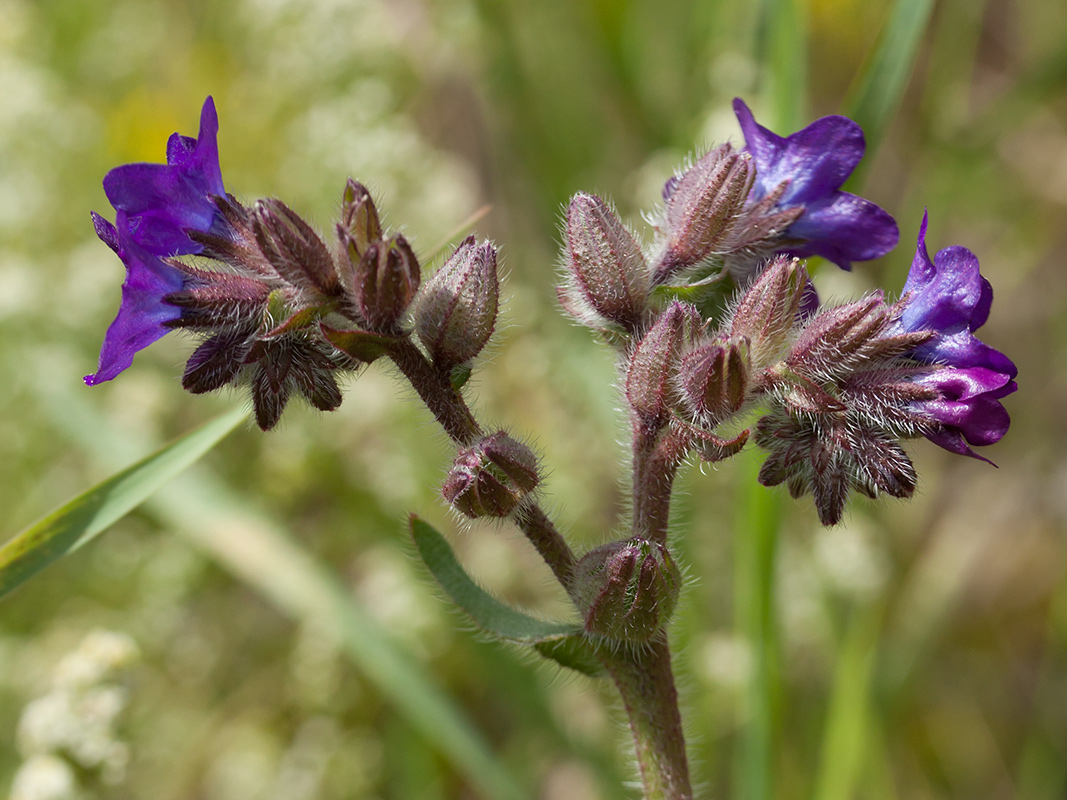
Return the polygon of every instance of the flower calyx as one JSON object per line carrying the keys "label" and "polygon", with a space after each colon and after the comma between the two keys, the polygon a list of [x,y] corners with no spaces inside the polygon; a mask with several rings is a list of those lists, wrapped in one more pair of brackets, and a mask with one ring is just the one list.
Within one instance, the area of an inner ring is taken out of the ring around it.
{"label": "flower calyx", "polygon": [[662,635],[677,603],[681,585],[681,573],[669,550],[662,544],[638,538],[608,543],[587,553],[579,560],[574,572],[571,593],[582,617],[586,633],[616,642],[638,645],[647,643]]}
{"label": "flower calyx", "polygon": [[483,438],[458,453],[442,487],[442,493],[446,501],[469,518],[492,517],[504,517],[511,513],[540,482],[536,456],[529,448],[502,431]]}

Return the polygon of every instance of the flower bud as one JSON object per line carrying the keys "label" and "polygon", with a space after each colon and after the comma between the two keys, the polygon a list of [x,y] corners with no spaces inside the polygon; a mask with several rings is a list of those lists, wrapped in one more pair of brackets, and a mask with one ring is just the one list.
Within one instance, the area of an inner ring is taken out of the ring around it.
{"label": "flower bud", "polygon": [[342,201],[342,212],[340,225],[354,246],[358,255],[362,255],[370,244],[380,241],[382,237],[382,229],[377,209],[369,192],[364,185],[350,178],[346,184]]}
{"label": "flower bud", "polygon": [[581,558],[576,566],[573,581],[573,596],[583,619],[586,632],[616,641],[642,643],[650,641],[663,631],[677,603],[681,582],[680,571],[664,545],[642,539],[613,542],[595,549]]}
{"label": "flower bud", "polygon": [[748,340],[743,338],[733,337],[727,339],[719,339],[700,346],[686,355],[682,360],[679,373],[679,384],[684,402],[695,415],[716,423],[723,420],[740,409],[745,400],[748,381]]}
{"label": "flower bud", "polygon": [[477,518],[486,516],[503,517],[510,513],[528,493],[540,483],[536,458],[530,449],[501,431],[486,437],[458,454],[442,488],[443,495],[449,503],[470,518]]}
{"label": "flower bud", "polygon": [[879,293],[864,299],[823,310],[808,321],[786,359],[788,366],[800,374],[816,380],[848,373],[879,354],[884,346],[876,341],[891,323],[890,311]]}
{"label": "flower bud", "polygon": [[797,259],[781,256],[771,261],[743,294],[734,311],[729,324],[732,336],[748,338],[752,369],[762,369],[778,361],[787,343],[791,332],[797,321],[802,298],[807,286],[806,272]]}
{"label": "flower bud", "polygon": [[476,246],[474,237],[470,236],[462,242],[453,254],[422,288],[413,318],[416,332],[438,366],[450,368],[473,359],[489,341],[494,329],[498,308],[499,284],[497,270],[496,249],[488,242]]}
{"label": "flower bud", "polygon": [[595,195],[576,194],[568,207],[566,230],[565,264],[568,275],[568,286],[562,291],[564,307],[584,324],[598,317],[617,324],[632,332],[638,327],[644,314],[650,289],[647,264],[640,247],[632,234],[618,218],[605,201]]}
{"label": "flower bud", "polygon": [[682,351],[695,338],[702,326],[701,316],[695,307],[687,303],[675,301],[668,306],[641,340],[630,357],[626,377],[626,396],[632,408],[646,421],[653,424],[662,421],[673,401],[675,375]]}
{"label": "flower bud", "polygon": [[[359,313],[373,331],[392,333],[397,331],[399,321],[414,297],[420,282],[420,267],[416,257],[403,235],[397,234],[384,241],[370,244],[362,256],[356,269],[355,298]],[[355,246],[350,239],[349,249]]]}
{"label": "flower bud", "polygon": [[291,209],[279,200],[270,198],[257,201],[253,211],[253,226],[256,240],[264,256],[282,279],[296,287],[310,289],[318,294],[327,295],[336,292],[339,286],[339,278],[331,254],[314,230]]}
{"label": "flower bud", "polygon": [[666,249],[654,269],[654,284],[661,284],[679,271],[695,265],[716,251],[743,207],[753,185],[755,174],[749,153],[734,151],[730,144],[725,144],[705,155],[683,173],[670,179],[664,188]]}

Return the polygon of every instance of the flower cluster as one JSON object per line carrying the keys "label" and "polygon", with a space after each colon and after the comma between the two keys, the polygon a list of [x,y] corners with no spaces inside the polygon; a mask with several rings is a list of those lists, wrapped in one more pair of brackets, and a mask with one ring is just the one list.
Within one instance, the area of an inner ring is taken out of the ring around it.
{"label": "flower cluster", "polygon": [[363,184],[348,180],[332,246],[282,201],[266,198],[246,207],[223,189],[217,145],[218,119],[211,97],[204,104],[197,138],[174,134],[168,143],[166,164],[129,164],[114,169],[104,178],[105,193],[115,209],[115,224],[93,213],[97,234],[122,260],[127,270],[118,314],[105,336],[97,372],[84,380],[91,386],[112,379],[131,365],[134,355],[176,328],[189,332],[201,341],[184,368],[183,387],[196,394],[235,384],[249,385],[258,424],[266,431],[277,423],[292,393],[298,393],[319,410],[333,410],[342,402],[337,374],[350,373],[418,333],[436,367],[447,371],[475,358],[487,342],[495,326],[498,287],[495,247],[467,238],[420,292],[422,267],[404,235],[384,231],[374,202]]}
{"label": "flower cluster", "polygon": [[[916,473],[900,441],[922,436],[955,453],[981,458],[973,449],[1002,439],[1010,422],[1001,400],[1016,389],[1014,363],[973,335],[988,317],[993,293],[971,251],[956,246],[928,256],[924,218],[910,275],[899,300],[889,303],[881,294],[822,308],[800,257],[820,256],[842,267],[883,255],[897,244],[898,226],[882,207],[841,189],[866,148],[860,126],[841,116],[825,117],[785,138],[758,124],[744,102],[733,104],[746,144],[741,150],[727,143],[705,154],[666,182],[648,246],[595,194],[577,194],[567,208],[560,300],[569,315],[604,334],[619,350],[635,438],[636,479],[669,491],[672,473],[690,452],[715,461],[736,454],[750,439],[770,452],[759,477],[765,485],[786,484],[793,496],[811,493],[823,523],[839,521],[849,491],[905,497],[915,489]],[[406,237],[383,229],[376,205],[364,185],[349,179],[331,244],[277,198],[244,205],[225,191],[219,166],[217,113],[210,97],[203,106],[198,137],[171,136],[165,164],[129,164],[111,171],[103,182],[116,222],[92,215],[97,234],[124,262],[127,274],[118,315],[105,336],[98,371],[85,379],[90,386],[110,380],[131,365],[135,353],[177,328],[200,340],[184,368],[183,387],[197,394],[233,384],[249,385],[258,423],[265,430],[275,426],[294,392],[322,411],[335,409],[342,399],[337,377],[388,354],[423,392],[456,391],[495,330],[499,289],[496,248],[468,236],[428,281]],[[526,448],[502,432],[487,438],[466,412],[438,402],[436,411],[462,449],[445,489],[449,502],[470,516],[509,514],[538,483],[535,460]],[[667,523],[652,502],[637,538],[660,543]],[[725,427],[758,406],[764,413],[750,430]]]}
{"label": "flower cluster", "polygon": [[[575,196],[568,209],[561,298],[565,309],[578,321],[603,332],[620,350],[635,434],[635,460],[659,466],[657,480],[668,485],[672,467],[693,451],[708,461],[732,456],[750,439],[769,452],[759,477],[766,486],[785,483],[795,497],[811,492],[823,524],[839,522],[849,490],[907,498],[915,490],[917,475],[900,441],[923,436],[953,452],[978,457],[971,447],[996,443],[1008,429],[1008,415],[999,401],[1016,388],[1013,362],[973,336],[988,316],[992,294],[973,254],[960,246],[943,250],[931,261],[925,246],[925,217],[913,266],[900,300],[889,304],[880,292],[849,304],[821,307],[800,258],[818,255],[848,270],[853,262],[882,256],[897,244],[898,228],[891,216],[874,203],[840,189],[865,151],[861,128],[843,116],[826,117],[785,138],[757,124],[746,104],[736,99],[734,106],[746,142],[743,151],[723,144],[666,182],[652,244],[645,248],[602,199],[585,193]],[[727,280],[738,288],[733,300],[717,306],[700,301],[700,290]],[[753,428],[723,435],[719,428],[757,406],[765,410]]]}

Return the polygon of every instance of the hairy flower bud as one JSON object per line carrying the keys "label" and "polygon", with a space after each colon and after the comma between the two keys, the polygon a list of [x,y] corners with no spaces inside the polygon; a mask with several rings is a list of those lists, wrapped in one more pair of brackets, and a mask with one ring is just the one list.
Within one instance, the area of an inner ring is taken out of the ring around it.
{"label": "hairy flower bud", "polygon": [[666,247],[654,269],[653,283],[661,284],[679,271],[695,265],[716,251],[744,205],[756,177],[749,153],[735,152],[731,144],[725,144],[700,158],[694,165],[669,180],[663,190],[665,209],[663,225],[667,238]]}
{"label": "hairy flower bud", "polygon": [[672,403],[675,376],[682,351],[691,343],[701,329],[702,321],[698,310],[690,304],[674,301],[664,311],[640,341],[630,357],[626,377],[626,397],[632,408],[648,423],[655,424],[663,420]]}
{"label": "hairy flower bud", "polygon": [[587,323],[602,317],[632,332],[639,326],[646,308],[650,286],[647,264],[638,242],[603,199],[591,194],[577,194],[571,201],[567,212],[565,259],[568,283],[561,293],[565,308],[581,322]]}
{"label": "hairy flower bud", "polygon": [[679,372],[679,385],[683,399],[687,406],[696,416],[708,419],[713,424],[723,420],[740,409],[745,400],[748,381],[749,360],[747,339],[736,337],[718,339],[707,343],[688,353],[682,360]]}
{"label": "hairy flower bud", "polygon": [[483,438],[458,454],[442,488],[443,497],[453,506],[470,518],[507,516],[521,500],[540,483],[536,457],[530,449],[501,431]]}
{"label": "hairy flower bud", "polygon": [[286,205],[279,200],[271,198],[257,201],[253,210],[253,227],[257,243],[265,258],[283,280],[296,287],[307,290],[319,295],[331,295],[339,289],[338,275],[330,252],[314,230]]}
{"label": "hairy flower bud", "polygon": [[499,286],[495,246],[487,242],[476,246],[474,236],[468,236],[437,272],[424,285],[417,301],[413,319],[416,332],[438,366],[450,368],[473,359],[489,341],[494,329],[498,308]]}
{"label": "hairy flower bud", "polygon": [[370,193],[363,184],[350,178],[346,184],[342,201],[341,225],[352,241],[358,253],[362,255],[370,244],[382,239],[382,228],[378,212]]}
{"label": "hairy flower bud", "polygon": [[356,269],[355,298],[359,313],[373,331],[378,332],[392,333],[397,331],[399,322],[415,295],[420,283],[420,268],[417,258],[404,237],[398,233],[385,241],[370,244],[362,256]]}
{"label": "hairy flower bud", "polygon": [[750,356],[753,369],[762,369],[778,361],[797,322],[803,294],[808,284],[806,272],[796,259],[780,256],[769,263],[754,282],[744,291],[733,312],[729,324],[732,336],[746,338],[750,344]]}
{"label": "hairy flower bud", "polygon": [[680,570],[664,545],[642,539],[611,542],[595,549],[578,560],[573,579],[573,596],[583,619],[586,632],[616,641],[642,643],[652,640],[663,631],[677,603],[681,582]]}

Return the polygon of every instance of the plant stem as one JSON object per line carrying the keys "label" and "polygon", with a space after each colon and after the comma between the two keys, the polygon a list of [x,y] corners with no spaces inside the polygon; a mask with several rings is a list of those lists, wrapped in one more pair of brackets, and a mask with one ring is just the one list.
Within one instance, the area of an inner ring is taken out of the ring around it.
{"label": "plant stem", "polygon": [[624,702],[634,740],[636,757],[641,775],[645,800],[689,800],[693,798],[677,694],[672,673],[669,649],[665,637],[641,649],[601,653],[601,659],[614,681]]}
{"label": "plant stem", "polygon": [[481,436],[483,432],[459,392],[452,384],[448,374],[435,368],[411,342],[405,339],[400,341],[390,349],[389,355],[451,438],[460,446],[468,446]]}
{"label": "plant stem", "polygon": [[[461,447],[469,446],[485,434],[459,392],[452,384],[447,374],[435,368],[417,347],[408,340],[402,340],[389,351],[389,355],[454,442]],[[571,579],[576,559],[574,553],[542,509],[531,500],[527,500],[515,512],[514,521],[524,533],[567,591],[571,592]]]}
{"label": "plant stem", "polygon": [[673,481],[684,458],[687,444],[669,429],[658,428],[653,430],[635,418],[633,426],[633,536],[664,544],[667,536]]}

